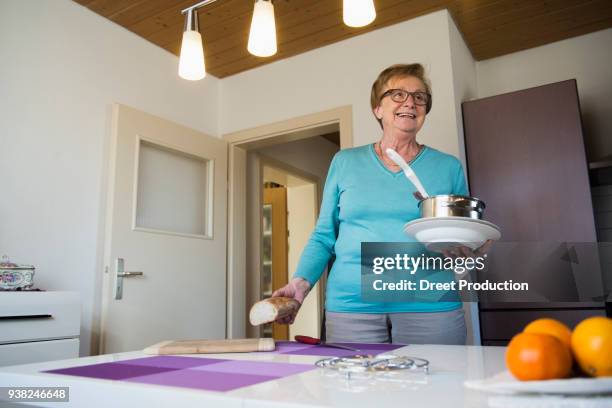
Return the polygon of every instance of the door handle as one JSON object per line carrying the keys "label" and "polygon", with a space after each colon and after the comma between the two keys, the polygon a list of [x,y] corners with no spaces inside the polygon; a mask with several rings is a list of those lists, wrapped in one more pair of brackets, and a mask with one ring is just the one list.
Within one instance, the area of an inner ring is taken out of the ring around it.
{"label": "door handle", "polygon": [[117,276],[120,277],[127,277],[138,276],[142,276],[143,274],[143,272],[135,271],[127,271],[129,272],[118,273]]}
{"label": "door handle", "polygon": [[119,300],[122,299],[123,291],[123,278],[129,277],[140,276],[144,276],[143,272],[139,271],[124,271],[124,258],[116,258],[116,275],[115,296],[115,300]]}

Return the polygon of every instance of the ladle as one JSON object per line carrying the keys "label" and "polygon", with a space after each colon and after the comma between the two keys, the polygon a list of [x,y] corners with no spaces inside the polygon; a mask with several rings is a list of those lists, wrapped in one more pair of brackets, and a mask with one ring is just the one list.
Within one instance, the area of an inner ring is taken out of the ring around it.
{"label": "ladle", "polygon": [[[406,162],[401,155],[398,154],[395,150],[391,148],[387,148],[385,152],[390,159],[400,167],[405,175],[417,189],[419,195],[421,199],[425,199],[429,197],[429,196],[421,183],[419,179],[412,169]],[[415,197],[419,198],[415,192]]]}

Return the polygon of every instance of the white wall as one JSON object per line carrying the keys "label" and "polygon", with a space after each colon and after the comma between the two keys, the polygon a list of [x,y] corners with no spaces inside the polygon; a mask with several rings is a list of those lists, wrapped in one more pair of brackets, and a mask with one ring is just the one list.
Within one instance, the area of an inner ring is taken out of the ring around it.
{"label": "white wall", "polygon": [[577,82],[583,121],[583,126],[588,158],[592,162],[612,154],[612,28],[507,55],[483,61],[477,63],[479,98],[575,78]]}
{"label": "white wall", "polygon": [[326,179],[329,166],[334,155],[339,149],[337,145],[323,138],[317,137],[313,137],[292,142],[280,144],[259,149],[257,149],[257,152],[276,160],[318,177],[321,182],[321,188]]}
{"label": "white wall", "polygon": [[211,77],[196,83],[180,80],[177,75],[177,57],[71,1],[1,0],[0,5],[0,121],[2,128],[0,135],[0,182],[3,198],[0,202],[0,252],[11,256],[14,261],[36,265],[35,286],[49,290],[72,290],[80,292],[83,307],[81,339],[81,355],[89,354],[93,319],[99,312],[98,284],[101,271],[101,235],[103,224],[106,165],[111,103],[119,102],[180,123],[212,135],[218,135],[218,79]]}
{"label": "white wall", "polygon": [[354,146],[363,145],[377,140],[382,133],[372,113],[369,104],[370,88],[380,71],[392,64],[401,63],[422,62],[426,68],[433,85],[434,105],[419,136],[419,141],[458,156],[459,147],[449,50],[448,12],[444,10],[377,30],[223,79],[220,85],[220,133],[227,133],[347,105],[353,105]]}

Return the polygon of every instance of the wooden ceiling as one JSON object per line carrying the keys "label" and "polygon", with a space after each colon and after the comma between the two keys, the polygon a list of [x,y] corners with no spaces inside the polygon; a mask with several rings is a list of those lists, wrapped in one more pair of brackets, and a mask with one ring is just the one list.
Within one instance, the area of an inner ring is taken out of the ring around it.
{"label": "wooden ceiling", "polygon": [[[225,77],[396,23],[445,8],[450,11],[475,59],[482,60],[611,27],[612,23],[612,0],[374,0],[378,18],[367,27],[356,29],[345,26],[342,21],[342,0],[274,0],[278,43],[278,52],[274,57],[262,58],[252,56],[246,49],[253,8],[253,0],[219,0],[199,10],[200,27],[204,40],[207,72],[219,78]],[[86,7],[174,54],[179,54],[184,18],[179,11],[198,2],[198,0],[74,0]]]}

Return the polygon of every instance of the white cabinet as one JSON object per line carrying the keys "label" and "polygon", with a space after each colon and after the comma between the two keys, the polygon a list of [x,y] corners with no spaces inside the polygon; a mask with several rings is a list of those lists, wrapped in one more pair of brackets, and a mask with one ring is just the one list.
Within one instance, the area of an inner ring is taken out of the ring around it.
{"label": "white cabinet", "polygon": [[16,292],[0,292],[0,366],[22,364],[72,358],[78,357],[81,307],[78,292],[30,292],[18,291]]}

